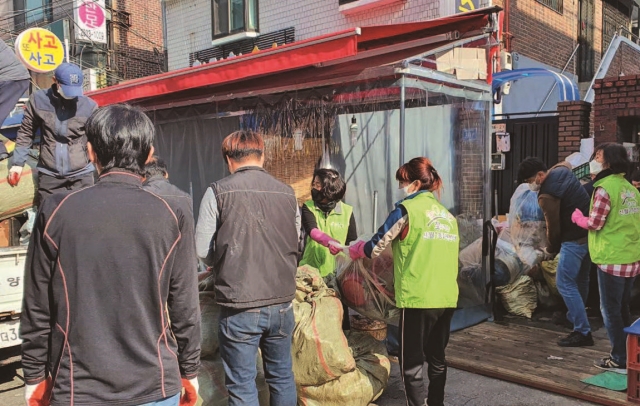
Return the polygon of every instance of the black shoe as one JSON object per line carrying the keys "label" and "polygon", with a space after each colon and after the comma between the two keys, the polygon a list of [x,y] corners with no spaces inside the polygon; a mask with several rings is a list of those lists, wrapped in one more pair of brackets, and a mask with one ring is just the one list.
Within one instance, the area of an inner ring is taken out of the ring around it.
{"label": "black shoe", "polygon": [[574,347],[593,346],[594,342],[592,336],[590,332],[586,335],[580,333],[575,331],[574,331],[566,337],[558,341],[557,344],[562,347]]}
{"label": "black shoe", "polygon": [[627,372],[625,367],[617,364],[610,357],[606,357],[594,363],[596,367],[603,370],[610,371],[622,374],[626,374]]}

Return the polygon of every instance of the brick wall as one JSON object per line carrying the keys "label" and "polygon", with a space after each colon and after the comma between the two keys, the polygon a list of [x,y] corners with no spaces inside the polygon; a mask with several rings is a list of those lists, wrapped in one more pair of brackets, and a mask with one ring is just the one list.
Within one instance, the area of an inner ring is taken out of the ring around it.
{"label": "brick wall", "polygon": [[[577,44],[579,2],[566,0],[563,3],[563,13],[561,14],[547,7],[535,0],[511,0],[510,23],[509,30],[512,36],[512,52],[516,52],[559,69],[565,66]],[[602,53],[607,49],[603,47],[603,8],[608,7],[608,13],[613,16],[619,23],[628,25],[629,19],[616,9],[608,5],[601,0],[594,0],[594,28],[593,37],[594,61],[594,72],[600,63]],[[576,74],[576,55],[567,67],[567,71]],[[504,0],[494,0],[492,4],[504,7]]]}
{"label": "brick wall", "polygon": [[603,142],[621,142],[618,135],[619,131],[618,124],[618,117],[636,117],[640,116],[640,75],[632,75],[615,78],[613,77],[595,81],[594,85],[595,95],[593,107],[594,111],[594,142],[597,145]]}
{"label": "brick wall", "polygon": [[[453,0],[400,0],[392,4],[346,15],[339,10],[338,0],[259,0],[259,29],[263,34],[295,26],[296,40],[301,40],[353,27],[372,25],[378,25],[429,20],[453,14],[455,9]],[[189,66],[188,54],[211,47],[211,0],[168,0],[166,4],[167,10],[167,45],[169,56],[169,69],[173,70]],[[476,0],[477,7],[489,6],[492,0]]]}
{"label": "brick wall", "polygon": [[116,54],[116,63],[119,75],[124,80],[133,79],[160,73],[164,70],[164,56],[162,11],[160,1],[114,0],[112,6],[118,10],[129,13],[131,26],[127,28],[114,25],[114,42]]}
{"label": "brick wall", "polygon": [[[459,169],[456,189],[457,193],[456,200],[460,202],[460,213],[471,214],[482,218],[484,207],[484,192],[483,188],[484,182],[484,151],[483,142],[487,117],[485,112],[472,109],[470,105],[459,108],[455,129],[457,144],[460,150],[460,154],[456,154],[456,164]],[[465,129],[476,129],[477,132],[475,140],[464,140],[463,133]]]}
{"label": "brick wall", "polygon": [[583,101],[572,101],[570,102],[559,102],[557,109],[559,113],[558,146],[558,162],[564,161],[566,157],[575,152],[580,152],[581,139],[589,137],[589,131],[591,104]]}
{"label": "brick wall", "polygon": [[605,77],[610,77],[615,78],[621,76],[627,76],[640,74],[640,52],[623,42],[618,49],[610,65]]}

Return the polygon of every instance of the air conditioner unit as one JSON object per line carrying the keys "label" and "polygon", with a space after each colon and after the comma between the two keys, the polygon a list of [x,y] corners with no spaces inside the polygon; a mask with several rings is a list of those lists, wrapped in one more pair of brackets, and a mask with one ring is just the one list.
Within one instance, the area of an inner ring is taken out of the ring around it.
{"label": "air conditioner unit", "polygon": [[513,70],[513,61],[511,52],[501,51],[500,56],[500,66],[501,70]]}

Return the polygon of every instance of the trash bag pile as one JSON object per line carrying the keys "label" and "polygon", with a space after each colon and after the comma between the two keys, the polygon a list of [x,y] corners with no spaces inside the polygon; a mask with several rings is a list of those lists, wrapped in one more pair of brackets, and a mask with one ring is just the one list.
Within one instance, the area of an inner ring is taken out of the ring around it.
{"label": "trash bag pile", "polygon": [[352,331],[347,333],[346,337],[356,362],[356,369],[351,372],[344,374],[338,378],[320,386],[298,387],[298,404],[310,406],[341,406],[345,405],[366,406],[379,397],[387,385],[390,369],[390,364],[384,344],[376,340],[367,333]]}
{"label": "trash bag pile", "polygon": [[524,272],[527,272],[541,263],[543,259],[542,249],[548,246],[546,230],[546,225],[544,215],[538,203],[538,194],[530,189],[528,184],[521,184],[516,190],[511,198],[508,221],[511,242],[515,248],[518,255],[525,267]]}
{"label": "trash bag pile", "polygon": [[[299,404],[310,405],[343,405],[366,406],[379,397],[387,384],[390,373],[390,365],[385,346],[366,333],[352,332],[346,336],[342,329],[343,308],[336,291],[327,287],[318,270],[309,266],[298,267],[296,278],[296,294],[293,304],[295,325],[292,336],[292,356],[294,377],[296,382]],[[202,320],[201,369],[198,379],[203,406],[223,406],[228,404],[228,394],[224,386],[225,375],[220,356],[218,340],[218,323],[220,306],[216,304],[213,289],[214,276],[212,272],[205,271],[198,274]],[[259,402],[261,406],[269,405],[269,389],[265,379],[262,357],[258,354],[256,383],[259,393]]]}
{"label": "trash bag pile", "polygon": [[[496,250],[496,283],[499,274],[505,272],[499,268],[506,266],[511,273],[509,280],[505,285],[497,284],[496,292],[501,299],[505,309],[512,314],[529,318],[537,308],[553,309],[561,305],[562,301],[555,287],[555,273],[552,281],[545,275],[544,250],[548,245],[546,225],[544,215],[538,203],[538,194],[530,189],[528,184],[521,184],[515,191],[511,199],[508,220],[508,227],[499,235],[499,240],[512,245],[514,252]],[[498,282],[506,282],[505,278]]]}
{"label": "trash bag pile", "polygon": [[386,386],[390,372],[390,365],[385,346],[366,333],[351,332],[347,337],[342,330],[343,309],[335,291],[328,288],[317,270],[309,266],[298,267],[296,279],[297,290],[294,302],[295,325],[292,341],[293,370],[298,392],[298,403],[306,405],[367,405],[379,397]]}
{"label": "trash bag pile", "polygon": [[337,378],[356,369],[356,363],[342,330],[343,309],[340,300],[336,295],[335,291],[328,289],[318,271],[309,266],[303,266],[298,269],[296,277],[296,299],[294,303],[295,326],[292,341],[293,370],[296,382],[299,386],[319,386]]}
{"label": "trash bag pile", "polygon": [[[202,406],[227,406],[229,396],[225,386],[225,374],[219,350],[218,327],[220,307],[216,302],[214,293],[211,285],[209,290],[200,292],[199,299],[201,314],[201,367],[198,377],[199,395],[202,400]],[[260,406],[269,406],[269,389],[265,379],[263,363],[259,353],[257,359],[257,374],[256,381]],[[205,280],[212,277],[211,273],[199,273],[199,279]],[[204,286],[200,284],[201,291]]]}
{"label": "trash bag pile", "polygon": [[370,319],[396,324],[400,313],[395,304],[394,277],[393,255],[391,245],[377,257],[373,259],[366,258],[353,261],[346,255],[341,255],[336,258],[336,268],[337,282],[342,300],[351,308]]}
{"label": "trash bag pile", "polygon": [[[539,206],[537,193],[531,190],[528,184],[522,184],[516,190],[511,199],[507,224],[500,224],[500,231],[495,249],[494,268],[491,277],[497,293],[507,311],[512,314],[530,318],[537,307],[552,309],[562,304],[561,299],[555,287],[555,274],[556,260],[553,266],[553,273],[548,272],[549,265],[544,262],[544,250],[548,245],[544,215]],[[486,277],[482,270],[482,241],[481,230],[474,228],[475,223],[459,216],[458,220],[462,243],[463,237],[468,240],[475,235],[475,240],[467,245],[461,245],[459,278],[460,296],[459,306],[463,307],[483,303],[486,287]]]}
{"label": "trash bag pile", "polygon": [[536,287],[532,279],[526,275],[521,275],[517,280],[510,284],[496,288],[496,293],[501,297],[504,307],[510,314],[531,318],[537,306],[537,292]]}

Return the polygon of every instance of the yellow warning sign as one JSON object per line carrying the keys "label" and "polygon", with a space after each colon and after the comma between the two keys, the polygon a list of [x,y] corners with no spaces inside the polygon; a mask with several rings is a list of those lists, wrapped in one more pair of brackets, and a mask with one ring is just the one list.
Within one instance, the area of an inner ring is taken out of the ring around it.
{"label": "yellow warning sign", "polygon": [[64,47],[58,37],[48,30],[41,28],[31,28],[21,33],[17,38],[15,44],[15,50],[18,57],[27,68],[35,72],[42,73],[53,71],[64,61]]}

